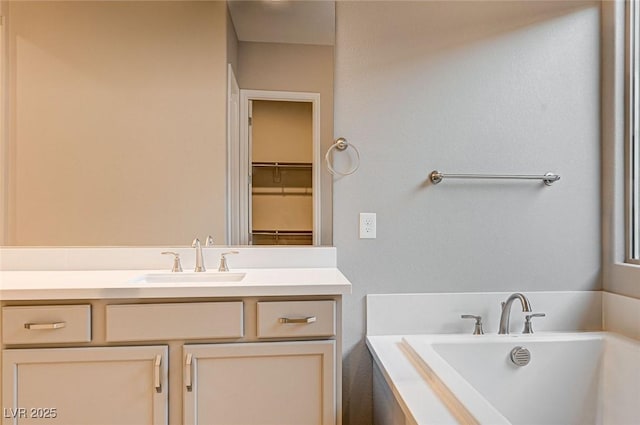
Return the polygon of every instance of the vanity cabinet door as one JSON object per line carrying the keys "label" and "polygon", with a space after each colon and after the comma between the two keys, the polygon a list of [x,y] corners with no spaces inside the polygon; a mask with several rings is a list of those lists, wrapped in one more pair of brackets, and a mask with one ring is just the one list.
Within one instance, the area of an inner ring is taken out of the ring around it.
{"label": "vanity cabinet door", "polygon": [[3,349],[2,387],[3,391],[3,425],[14,424],[112,425],[121,424],[158,425],[167,423],[168,390],[167,376],[168,351],[166,346],[147,346],[143,347],[107,347],[28,349]]}
{"label": "vanity cabinet door", "polygon": [[336,425],[335,374],[335,341],[305,341],[300,342],[187,345],[183,347],[184,383],[184,424],[233,425]]}

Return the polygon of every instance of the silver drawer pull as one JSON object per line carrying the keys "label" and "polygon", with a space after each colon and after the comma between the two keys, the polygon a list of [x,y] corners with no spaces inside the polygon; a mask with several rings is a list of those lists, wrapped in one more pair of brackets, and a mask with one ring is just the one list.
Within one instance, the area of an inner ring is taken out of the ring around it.
{"label": "silver drawer pull", "polygon": [[192,361],[193,357],[192,353],[187,353],[186,356],[184,375],[185,377],[185,382],[186,390],[190,393],[193,389],[192,376],[192,366],[193,362]]}
{"label": "silver drawer pull", "polygon": [[290,318],[284,317],[279,319],[279,322],[285,324],[308,324],[316,322],[317,319],[316,316],[308,316],[310,317],[298,318]]}
{"label": "silver drawer pull", "polygon": [[55,322],[53,323],[26,323],[25,322],[24,327],[29,330],[49,330],[65,328],[66,326],[66,322]]}
{"label": "silver drawer pull", "polygon": [[161,376],[160,366],[161,367],[162,356],[158,354],[155,358],[154,367],[154,386],[157,393],[162,393]]}

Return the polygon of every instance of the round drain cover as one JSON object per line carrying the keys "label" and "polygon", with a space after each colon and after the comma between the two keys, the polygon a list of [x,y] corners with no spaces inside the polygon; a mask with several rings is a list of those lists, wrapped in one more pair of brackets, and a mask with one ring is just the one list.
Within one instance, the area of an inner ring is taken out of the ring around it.
{"label": "round drain cover", "polygon": [[531,354],[529,350],[521,346],[517,346],[511,350],[510,357],[512,362],[516,365],[520,367],[527,365],[531,359]]}

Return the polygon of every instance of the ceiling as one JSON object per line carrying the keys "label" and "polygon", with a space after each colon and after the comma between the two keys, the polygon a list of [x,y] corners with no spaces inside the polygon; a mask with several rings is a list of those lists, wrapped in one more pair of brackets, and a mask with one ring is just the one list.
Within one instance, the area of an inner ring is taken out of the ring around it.
{"label": "ceiling", "polygon": [[236,0],[229,0],[228,3],[230,12],[239,41],[328,45],[333,45],[335,40],[335,2],[330,0],[316,0],[312,1],[296,0],[264,0],[258,1]]}

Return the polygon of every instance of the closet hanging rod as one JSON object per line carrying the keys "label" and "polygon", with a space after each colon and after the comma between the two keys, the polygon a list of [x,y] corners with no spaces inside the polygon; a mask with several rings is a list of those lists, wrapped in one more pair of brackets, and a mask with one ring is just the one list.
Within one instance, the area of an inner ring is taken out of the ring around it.
{"label": "closet hanging rod", "polygon": [[290,163],[282,162],[284,163],[274,162],[254,162],[251,167],[259,167],[272,168],[276,167],[281,168],[312,168],[312,163]]}
{"label": "closet hanging rod", "polygon": [[281,186],[275,187],[260,187],[252,186],[252,194],[263,195],[302,195],[311,196],[313,195],[313,191],[311,187],[285,187]]}
{"label": "closet hanging rod", "polygon": [[438,184],[444,179],[450,178],[469,179],[515,179],[520,180],[524,179],[529,180],[542,180],[545,185],[549,186],[554,182],[560,179],[559,175],[549,172],[544,175],[503,175],[481,174],[454,174],[442,173],[436,170],[435,170],[430,173],[430,179],[433,184]]}
{"label": "closet hanging rod", "polygon": [[294,231],[272,230],[257,230],[250,232],[254,235],[273,236],[311,236],[313,232],[311,231]]}

